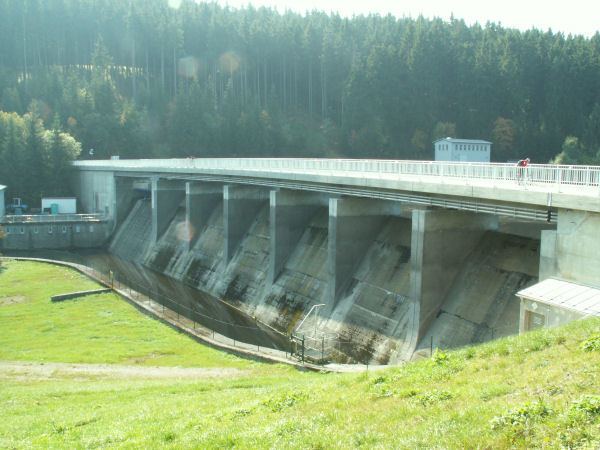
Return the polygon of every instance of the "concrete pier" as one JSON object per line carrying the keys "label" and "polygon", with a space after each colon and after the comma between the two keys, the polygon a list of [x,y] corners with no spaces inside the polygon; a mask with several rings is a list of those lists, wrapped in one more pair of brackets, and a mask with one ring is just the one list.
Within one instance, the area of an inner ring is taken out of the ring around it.
{"label": "concrete pier", "polygon": [[223,186],[218,183],[206,183],[186,182],[185,186],[186,192],[186,222],[189,246],[190,250],[197,240],[202,230],[207,224],[211,214],[217,206],[222,201],[223,193]]}
{"label": "concrete pier", "polygon": [[411,261],[411,297],[419,313],[419,328],[418,339],[422,337],[431,322],[436,316],[464,260],[479,242],[486,230],[493,230],[497,228],[497,218],[491,215],[449,210],[414,210],[412,216]]}
{"label": "concrete pier", "polygon": [[258,214],[262,206],[266,205],[269,200],[269,191],[261,188],[235,185],[225,185],[223,188],[224,228],[224,248],[223,259],[226,266],[232,259],[240,243]]}
{"label": "concrete pier", "polygon": [[151,185],[152,199],[152,232],[151,237],[154,242],[158,241],[169,225],[175,214],[185,195],[185,185],[180,181],[168,180],[164,179],[154,178]]}
{"label": "concrete pier", "polygon": [[562,209],[558,211],[557,231],[547,230],[542,231],[539,280],[543,280],[550,277],[556,277],[567,280],[586,284],[600,288],[600,213]]}
{"label": "concrete pier", "polygon": [[361,198],[330,198],[329,203],[328,250],[328,264],[329,286],[328,298],[331,306],[335,305],[346,288],[362,259],[383,225],[385,216],[401,214],[401,203],[365,199]]}
{"label": "concrete pier", "polygon": [[274,283],[297,245],[305,229],[320,206],[325,206],[328,202],[328,198],[322,194],[318,194],[300,191],[279,190],[270,192],[270,219],[269,223],[270,233],[270,261],[268,279],[269,284]]}

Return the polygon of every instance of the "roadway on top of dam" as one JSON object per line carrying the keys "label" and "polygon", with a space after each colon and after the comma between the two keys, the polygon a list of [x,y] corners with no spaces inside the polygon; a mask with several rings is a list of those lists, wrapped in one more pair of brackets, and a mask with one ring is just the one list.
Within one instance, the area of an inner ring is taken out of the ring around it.
{"label": "roadway on top of dam", "polygon": [[182,159],[90,160],[77,161],[72,164],[79,170],[110,171],[122,176],[171,178],[187,180],[216,181],[316,191],[409,202],[409,203],[485,212],[539,220],[548,218],[545,212],[559,208],[600,212],[600,166],[534,164],[524,167],[506,163],[484,163],[378,160],[275,158],[184,158]]}

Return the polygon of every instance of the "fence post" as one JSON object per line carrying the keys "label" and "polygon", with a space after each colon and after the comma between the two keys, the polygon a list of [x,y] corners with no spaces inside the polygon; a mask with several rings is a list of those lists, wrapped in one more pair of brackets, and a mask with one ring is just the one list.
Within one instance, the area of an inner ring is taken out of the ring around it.
{"label": "fence post", "polygon": [[303,334],[302,339],[302,356],[301,354],[302,363],[306,362],[305,361],[305,337]]}
{"label": "fence post", "polygon": [[322,365],[324,362],[324,336],[322,336],[322,344],[321,359]]}

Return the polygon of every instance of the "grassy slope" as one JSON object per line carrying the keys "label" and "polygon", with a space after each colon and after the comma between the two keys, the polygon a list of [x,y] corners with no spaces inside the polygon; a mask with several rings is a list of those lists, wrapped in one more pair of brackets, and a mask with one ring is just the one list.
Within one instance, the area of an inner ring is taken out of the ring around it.
{"label": "grassy slope", "polygon": [[21,297],[19,303],[0,306],[0,329],[9,331],[0,333],[0,360],[17,360],[59,362],[142,364],[157,366],[167,365],[215,367],[244,367],[249,364],[245,361],[206,347],[194,344],[191,339],[165,326],[161,326],[154,320],[141,314],[133,307],[114,294],[105,294],[87,297],[79,300],[51,303],[50,297],[56,294],[98,288],[96,283],[72,270],[48,264],[11,261],[3,264],[0,274],[0,298]]}
{"label": "grassy slope", "polygon": [[[349,375],[302,373],[286,367],[246,362],[232,357],[216,355],[157,322],[147,319],[119,300],[87,299],[48,306],[47,292],[35,299],[28,283],[9,295],[26,295],[32,302],[0,307],[0,359],[39,359],[47,351],[46,359],[58,361],[101,361],[134,363],[141,359],[128,354],[129,347],[144,347],[144,354],[158,354],[164,346],[173,350],[169,358],[154,358],[151,364],[217,365],[220,357],[224,366],[246,367],[247,375],[233,379],[167,379],[155,380],[57,376],[46,379],[5,378],[0,385],[0,447],[95,447],[99,446],[196,448],[219,447],[301,447],[305,448],[356,447],[396,447],[491,448],[578,445],[593,448],[600,446],[600,413],[594,406],[578,407],[577,400],[600,393],[600,351],[584,352],[580,343],[600,331],[600,319],[578,322],[557,330],[546,330],[466,349],[385,371]],[[51,336],[56,348],[39,342],[49,340],[46,334],[28,337],[24,327],[8,328],[9,317],[28,313],[32,320],[56,323],[60,316],[72,317]],[[58,270],[60,280],[67,278],[68,271],[29,264],[13,263],[0,276],[0,297],[4,296],[8,277],[47,269],[46,277]],[[105,326],[93,332],[103,337],[90,340],[88,332],[76,332],[93,326],[82,317],[88,309],[106,312],[90,316],[100,322],[108,315],[113,322],[127,321],[127,328]],[[68,348],[95,345],[97,351],[76,353]],[[125,332],[126,346],[115,337]],[[70,346],[60,345],[68,335]],[[28,339],[28,345],[20,344],[20,338]],[[27,347],[38,348],[35,352],[24,351]]]}

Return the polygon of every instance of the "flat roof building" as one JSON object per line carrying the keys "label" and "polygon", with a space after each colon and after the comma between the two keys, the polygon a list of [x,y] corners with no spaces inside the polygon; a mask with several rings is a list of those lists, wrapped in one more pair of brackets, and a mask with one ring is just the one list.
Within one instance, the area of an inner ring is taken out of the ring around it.
{"label": "flat roof building", "polygon": [[491,156],[491,147],[492,143],[488,141],[482,140],[460,139],[447,137],[434,142],[435,157],[435,161],[473,162],[478,162],[489,163]]}
{"label": "flat roof building", "polygon": [[520,333],[543,327],[553,327],[565,324],[574,320],[590,316],[600,316],[600,289],[586,285],[550,278],[520,291],[516,295],[521,299],[520,312]]}

